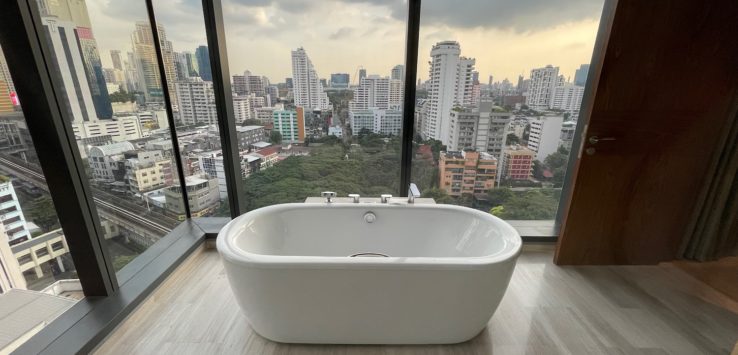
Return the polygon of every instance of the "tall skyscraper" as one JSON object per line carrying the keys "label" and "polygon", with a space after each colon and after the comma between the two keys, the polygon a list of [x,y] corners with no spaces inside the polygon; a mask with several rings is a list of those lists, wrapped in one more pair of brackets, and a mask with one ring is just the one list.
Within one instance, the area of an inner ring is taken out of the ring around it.
{"label": "tall skyscraper", "polygon": [[134,67],[137,71],[138,86],[139,90],[143,91],[146,101],[154,101],[163,102],[163,94],[161,84],[161,79],[158,68],[158,63],[153,40],[151,29],[148,22],[137,22],[132,37],[132,45],[134,57]]}
{"label": "tall skyscraper", "polygon": [[548,110],[552,102],[553,92],[559,81],[559,67],[554,67],[551,65],[547,65],[546,67],[533,69],[531,71],[530,82],[527,93],[526,101],[526,105],[535,110]]}
{"label": "tall skyscraper", "polygon": [[76,24],[68,21],[62,21],[55,17],[42,17],[42,24],[55,58],[55,70],[59,73],[62,80],[62,88],[68,98],[61,101],[65,110],[73,122],[84,122],[97,120],[95,109],[89,84],[85,72],[83,59],[81,55],[81,50],[75,37]]}
{"label": "tall skyscraper", "polygon": [[292,76],[295,105],[310,110],[325,110],[330,108],[329,99],[322,86],[318,75],[305,50],[301,47],[292,52]]}
{"label": "tall skyscraper", "polygon": [[440,140],[447,145],[450,139],[450,113],[455,105],[470,105],[473,101],[473,75],[475,59],[462,57],[459,43],[454,41],[442,41],[433,46],[430,54],[432,59],[429,72],[428,93],[429,106],[422,131],[425,137]]}
{"label": "tall skyscraper", "polygon": [[585,86],[588,75],[590,65],[588,64],[582,64],[579,69],[575,70],[574,85],[581,86]]}
{"label": "tall skyscraper", "polygon": [[119,70],[123,70],[123,62],[121,58],[121,54],[120,50],[111,50],[110,53],[111,59],[113,64],[113,68]]}
{"label": "tall skyscraper", "polygon": [[201,46],[196,49],[195,54],[197,61],[200,76],[203,80],[208,81],[212,81],[212,72],[211,70],[209,54],[207,46]]}
{"label": "tall skyscraper", "polygon": [[550,108],[555,109],[566,111],[575,116],[579,116],[578,115],[582,100],[584,91],[584,87],[568,83],[554,87]]}
{"label": "tall skyscraper", "polygon": [[14,111],[14,107],[8,85],[0,78],[0,113],[6,113]]}
{"label": "tall skyscraper", "polygon": [[4,81],[8,87],[9,93],[15,93],[15,89],[5,57],[1,47],[0,48],[0,80]]}
{"label": "tall skyscraper", "polygon": [[395,65],[391,71],[391,79],[398,80],[404,80],[405,76],[405,69],[404,65]]}
{"label": "tall skyscraper", "polygon": [[53,18],[58,21],[73,24],[72,30],[64,35],[74,37],[82,60],[85,76],[95,111],[95,117],[91,119],[107,119],[112,118],[112,107],[110,102],[97,44],[94,37],[85,1],[73,0],[59,0],[51,1],[41,0],[42,6],[40,6],[42,16]]}
{"label": "tall skyscraper", "polygon": [[389,85],[389,107],[398,109],[402,107],[403,103],[404,93],[404,80],[396,79],[391,79]]}
{"label": "tall skyscraper", "polygon": [[366,69],[362,68],[360,69],[359,70],[358,75],[359,83],[362,81],[360,80],[367,77],[367,73]]}

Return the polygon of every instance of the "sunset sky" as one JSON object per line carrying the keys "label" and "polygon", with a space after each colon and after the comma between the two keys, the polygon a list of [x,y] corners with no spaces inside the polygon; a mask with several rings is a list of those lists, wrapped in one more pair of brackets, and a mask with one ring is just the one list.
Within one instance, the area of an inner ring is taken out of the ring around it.
{"label": "sunset sky", "polygon": [[[257,75],[266,75],[273,82],[282,82],[291,75],[290,50],[301,46],[305,48],[321,77],[329,78],[331,73],[345,72],[354,77],[360,65],[371,74],[388,75],[394,65],[404,63],[405,20],[407,16],[406,3],[400,0],[223,0],[230,70],[232,75],[248,70]],[[560,66],[562,75],[572,77],[579,65],[590,61],[600,18],[603,0],[424,0],[421,21],[418,77],[426,80],[431,46],[438,41],[453,40],[460,42],[463,56],[476,58],[476,67],[480,74],[480,81],[486,83],[490,74],[497,81],[506,78],[515,83],[520,73],[528,77],[530,69],[551,64]],[[111,67],[110,49],[131,50],[130,37],[135,22],[147,19],[143,1],[87,0],[90,16],[104,66]],[[193,51],[197,46],[206,43],[200,0],[156,0],[157,20],[166,28],[168,39],[172,41],[175,51]]]}

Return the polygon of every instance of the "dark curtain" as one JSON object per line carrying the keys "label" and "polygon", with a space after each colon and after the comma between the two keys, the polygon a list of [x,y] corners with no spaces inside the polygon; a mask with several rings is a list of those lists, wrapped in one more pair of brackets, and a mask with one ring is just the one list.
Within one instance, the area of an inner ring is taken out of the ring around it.
{"label": "dark curtain", "polygon": [[735,255],[738,251],[738,115],[734,114],[719,140],[718,153],[712,163],[710,171],[706,180],[706,186],[695,206],[695,214],[689,226],[681,247],[680,254],[682,258],[703,261],[713,260],[724,256]]}

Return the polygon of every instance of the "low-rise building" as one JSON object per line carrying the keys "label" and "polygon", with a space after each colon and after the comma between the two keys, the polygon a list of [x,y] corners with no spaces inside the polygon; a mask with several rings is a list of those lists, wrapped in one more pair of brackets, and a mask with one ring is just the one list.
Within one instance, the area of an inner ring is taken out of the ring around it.
{"label": "low-rise building", "polygon": [[[217,178],[201,175],[199,176],[189,176],[185,177],[186,190],[188,195],[190,211],[193,217],[199,217],[211,214],[215,211],[220,204],[220,201]],[[167,210],[175,214],[181,220],[185,220],[185,209],[182,197],[182,191],[180,185],[174,185],[164,190]]]}
{"label": "low-rise building", "polygon": [[503,178],[509,180],[528,180],[532,178],[533,163],[536,153],[532,150],[523,146],[518,145],[508,147],[504,152],[501,164],[500,173]]}
{"label": "low-rise building", "polygon": [[26,221],[13,185],[12,181],[8,178],[4,176],[0,176],[0,223],[5,234],[7,234],[9,244],[15,244],[30,239],[30,234],[26,226]]}
{"label": "low-rise building", "polygon": [[490,154],[483,152],[465,151],[440,152],[439,167],[440,182],[439,187],[444,190],[448,195],[458,197],[464,194],[476,194],[485,193],[491,189],[494,188],[497,174],[497,159]]}
{"label": "low-rise building", "polygon": [[72,128],[75,136],[81,138],[93,137],[110,135],[114,141],[123,141],[141,138],[142,134],[141,124],[137,115],[121,117],[114,117],[112,119],[89,121],[76,121],[72,123]]}
{"label": "low-rise building", "polygon": [[242,150],[249,149],[249,147],[255,143],[264,141],[268,139],[263,126],[257,126],[253,125],[251,126],[236,126],[236,130],[238,142],[239,149]]}

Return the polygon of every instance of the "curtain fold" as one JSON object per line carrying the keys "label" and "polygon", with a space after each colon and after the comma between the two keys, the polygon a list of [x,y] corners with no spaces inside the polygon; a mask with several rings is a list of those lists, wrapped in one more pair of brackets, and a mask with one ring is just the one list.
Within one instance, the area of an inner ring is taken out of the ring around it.
{"label": "curtain fold", "polygon": [[703,261],[713,260],[721,257],[738,254],[738,115],[733,114],[733,118],[728,124],[719,140],[717,157],[712,163],[706,186],[696,204],[694,217],[690,223],[680,249],[681,258]]}

